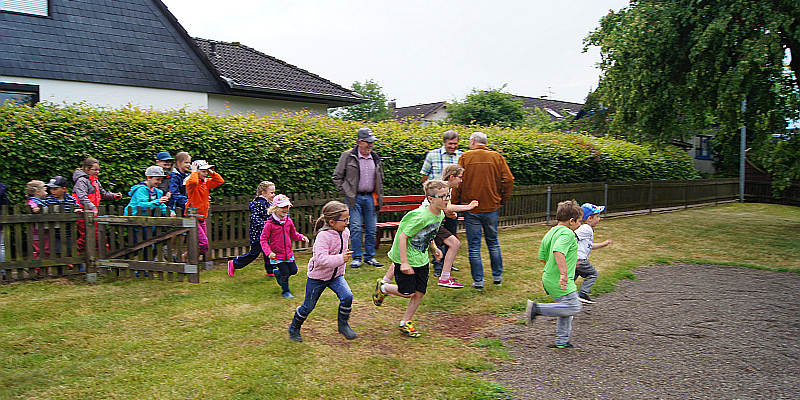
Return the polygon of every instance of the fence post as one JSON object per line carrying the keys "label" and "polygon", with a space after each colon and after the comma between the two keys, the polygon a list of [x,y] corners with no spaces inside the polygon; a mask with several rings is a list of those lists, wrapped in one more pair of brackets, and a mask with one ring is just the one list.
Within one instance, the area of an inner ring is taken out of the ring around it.
{"label": "fence post", "polygon": [[685,181],[684,198],[684,202],[685,210],[688,209],[688,201],[689,193],[688,195],[689,185],[689,181],[687,180]]}
{"label": "fence post", "polygon": [[607,218],[609,204],[608,206],[608,183],[604,183],[604,198],[603,205],[605,206],[604,213],[604,218]]}
{"label": "fence post", "polygon": [[549,225],[550,216],[551,202],[551,192],[552,190],[550,185],[548,185],[547,190],[547,197],[546,218],[546,224]]}
{"label": "fence post", "polygon": [[653,181],[650,181],[649,186],[650,186],[649,197],[649,212],[651,215],[653,211],[654,191],[654,185]]}
{"label": "fence post", "polygon": [[714,180],[714,201],[716,207],[718,204],[718,183],[716,177]]}

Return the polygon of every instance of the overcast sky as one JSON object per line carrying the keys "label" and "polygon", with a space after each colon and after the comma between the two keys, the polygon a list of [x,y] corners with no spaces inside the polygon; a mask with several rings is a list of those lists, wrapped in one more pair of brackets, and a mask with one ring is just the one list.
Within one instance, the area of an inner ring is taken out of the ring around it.
{"label": "overcast sky", "polygon": [[582,103],[590,90],[596,88],[600,72],[595,66],[599,59],[599,51],[594,47],[584,54],[582,39],[598,26],[601,17],[628,5],[628,0],[497,0],[426,1],[408,0],[402,2],[309,0],[295,2],[264,0],[162,0],[191,36],[228,42],[238,42],[306,70],[347,88],[355,81],[375,80],[389,99],[396,99],[398,107],[442,101],[460,100],[473,89],[499,88],[507,83],[506,90],[513,94],[532,97],[548,96],[552,99]]}

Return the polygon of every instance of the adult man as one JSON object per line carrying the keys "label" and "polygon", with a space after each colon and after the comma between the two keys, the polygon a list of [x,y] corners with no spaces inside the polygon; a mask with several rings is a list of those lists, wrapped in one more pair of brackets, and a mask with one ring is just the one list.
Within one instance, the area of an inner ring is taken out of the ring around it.
{"label": "adult man", "polygon": [[453,130],[449,130],[443,133],[443,147],[430,151],[426,156],[421,171],[423,183],[429,179],[442,179],[442,172],[445,166],[449,164],[454,164],[458,163],[459,158],[463,152],[458,149],[459,136],[457,132]]}
{"label": "adult man", "polygon": [[469,150],[460,157],[458,164],[465,168],[462,184],[452,192],[452,202],[456,204],[466,204],[473,200],[479,200],[479,206],[468,212],[463,212],[466,231],[471,271],[474,282],[471,286],[479,290],[484,287],[483,267],[481,257],[481,237],[483,233],[489,251],[493,282],[497,287],[503,283],[503,271],[501,251],[497,235],[498,223],[498,209],[510,199],[514,178],[503,156],[487,148],[488,140],[484,133],[475,132],[470,137]]}
{"label": "adult man", "polygon": [[[442,172],[445,167],[450,164],[457,164],[460,156],[463,152],[458,150],[459,136],[457,132],[453,130],[449,130],[443,133],[443,145],[441,148],[432,150],[427,154],[420,172],[422,176],[423,183],[429,179],[443,179]],[[438,277],[442,273],[444,257],[448,250],[448,245],[443,245],[441,249],[443,256],[439,261],[434,259],[433,263],[434,275]],[[450,233],[456,234],[458,225],[457,219],[446,216],[442,224]],[[454,266],[453,270],[458,271]]]}
{"label": "adult man", "polygon": [[[362,128],[357,131],[357,146],[342,153],[332,176],[333,183],[345,198],[350,211],[350,236],[352,255],[351,268],[358,268],[364,263],[377,267],[384,267],[374,258],[377,228],[377,220],[376,215],[383,203],[383,188],[384,176],[383,165],[380,158],[372,149],[376,138],[371,129]],[[364,227],[364,241],[362,250],[362,223]]]}

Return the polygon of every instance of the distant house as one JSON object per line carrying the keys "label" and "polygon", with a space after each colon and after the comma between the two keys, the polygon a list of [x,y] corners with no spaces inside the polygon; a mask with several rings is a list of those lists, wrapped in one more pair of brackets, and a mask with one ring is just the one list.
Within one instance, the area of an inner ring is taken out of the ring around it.
{"label": "distant house", "polygon": [[103,107],[120,108],[128,105],[159,110],[186,108],[190,110],[206,109],[213,113],[253,113],[267,115],[278,112],[307,110],[316,114],[326,114],[328,108],[366,102],[359,94],[309,72],[240,44],[191,38],[161,0],[126,0],[104,1],[72,0],[18,0],[0,2],[0,19],[3,29],[0,38],[3,54],[0,60],[0,102],[11,100],[33,103],[40,101],[71,104],[80,102]]}
{"label": "distant house", "polygon": [[[439,122],[447,118],[447,102],[442,102],[430,103],[397,108],[395,102],[390,102],[389,107],[398,121],[406,123],[417,123],[424,126]],[[545,112],[550,117],[552,121],[569,120],[578,117],[584,104],[537,98],[513,95],[513,97],[521,100],[527,111],[532,114],[536,109],[540,109]]]}

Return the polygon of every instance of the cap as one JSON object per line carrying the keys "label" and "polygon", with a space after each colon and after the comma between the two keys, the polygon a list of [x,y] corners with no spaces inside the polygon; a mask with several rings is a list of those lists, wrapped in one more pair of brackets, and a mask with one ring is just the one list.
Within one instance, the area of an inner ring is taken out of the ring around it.
{"label": "cap", "polygon": [[196,160],[192,163],[197,166],[198,170],[206,170],[214,168],[214,165],[210,164],[205,160]]}
{"label": "cap", "polygon": [[359,140],[363,140],[367,142],[373,142],[377,139],[370,128],[362,128],[358,130],[357,135],[357,139]]}
{"label": "cap", "polygon": [[162,168],[158,166],[151,166],[146,169],[145,174],[146,177],[162,177],[166,176],[164,173]]}
{"label": "cap", "polygon": [[292,207],[292,204],[290,200],[287,195],[282,194],[278,194],[273,198],[272,205],[280,208],[288,206]]}
{"label": "cap", "polygon": [[582,220],[586,220],[589,217],[593,215],[598,214],[604,211],[606,207],[604,206],[599,206],[589,203],[584,203],[581,207],[583,211],[583,216]]}
{"label": "cap", "polygon": [[156,160],[159,161],[173,161],[174,159],[168,152],[162,151],[164,152],[159,152],[156,157]]}
{"label": "cap", "polygon": [[47,184],[44,186],[56,188],[57,187],[68,187],[68,183],[66,179],[62,176],[56,176],[52,178],[51,178]]}

